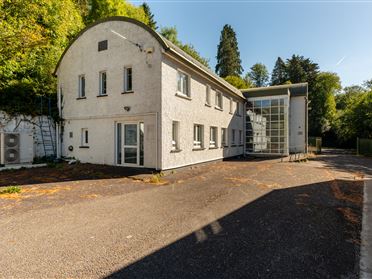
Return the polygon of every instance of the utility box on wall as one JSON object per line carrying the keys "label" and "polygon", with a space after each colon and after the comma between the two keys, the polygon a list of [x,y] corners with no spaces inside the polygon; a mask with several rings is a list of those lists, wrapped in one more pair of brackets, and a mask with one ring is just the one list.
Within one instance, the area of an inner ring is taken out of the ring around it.
{"label": "utility box on wall", "polygon": [[34,148],[33,135],[29,133],[18,133],[2,132],[0,135],[0,164],[5,165],[11,164],[32,163],[34,155]]}

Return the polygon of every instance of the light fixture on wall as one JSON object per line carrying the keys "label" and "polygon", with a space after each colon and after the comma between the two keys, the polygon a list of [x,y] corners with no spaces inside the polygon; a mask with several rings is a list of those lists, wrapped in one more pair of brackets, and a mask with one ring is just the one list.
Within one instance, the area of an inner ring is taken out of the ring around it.
{"label": "light fixture on wall", "polygon": [[130,111],[131,107],[129,106],[124,106],[124,110],[128,112]]}

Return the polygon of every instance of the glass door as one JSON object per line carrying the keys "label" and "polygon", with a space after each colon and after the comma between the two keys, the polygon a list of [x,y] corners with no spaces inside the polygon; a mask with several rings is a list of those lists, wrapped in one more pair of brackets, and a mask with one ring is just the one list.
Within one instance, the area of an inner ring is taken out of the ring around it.
{"label": "glass door", "polygon": [[123,134],[124,141],[123,148],[123,164],[128,165],[138,165],[139,158],[138,153],[139,146],[138,145],[138,124],[124,124],[123,127],[124,136]]}
{"label": "glass door", "polygon": [[137,166],[144,166],[144,122],[134,123],[122,123],[118,122],[120,123],[116,123],[116,165]]}

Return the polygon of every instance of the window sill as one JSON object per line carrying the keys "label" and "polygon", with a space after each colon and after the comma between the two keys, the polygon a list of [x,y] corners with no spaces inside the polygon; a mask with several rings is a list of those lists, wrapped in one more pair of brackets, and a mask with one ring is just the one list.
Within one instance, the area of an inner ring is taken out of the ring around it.
{"label": "window sill", "polygon": [[120,94],[130,94],[135,92],[132,90],[130,91],[125,91]]}
{"label": "window sill", "polygon": [[205,106],[210,107],[211,107],[211,105],[207,103],[205,103]]}
{"label": "window sill", "polygon": [[223,109],[217,106],[215,106],[215,109],[221,111],[223,111]]}
{"label": "window sill", "polygon": [[106,94],[104,95],[97,95],[97,97],[105,97],[109,95]]}
{"label": "window sill", "polygon": [[236,144],[232,144],[231,147],[236,147],[237,145]]}
{"label": "window sill", "polygon": [[175,94],[178,98],[179,97],[187,100],[191,100],[192,99],[188,96],[182,93],[178,92]]}
{"label": "window sill", "polygon": [[209,147],[210,151],[212,149],[218,149],[218,147],[216,146],[212,147]]}
{"label": "window sill", "polygon": [[76,100],[86,99],[86,97],[77,97]]}
{"label": "window sill", "polygon": [[193,148],[192,151],[200,151],[205,150],[205,148],[201,148],[203,147],[199,148]]}
{"label": "window sill", "polygon": [[79,148],[83,148],[88,149],[90,147],[88,146],[79,146]]}
{"label": "window sill", "polygon": [[234,113],[230,112],[228,113],[231,115]]}
{"label": "window sill", "polygon": [[225,148],[228,148],[229,146],[228,145],[224,145],[224,146],[219,147],[223,149]]}
{"label": "window sill", "polygon": [[175,150],[171,150],[170,153],[178,153],[182,151],[181,149],[173,149]]}
{"label": "window sill", "polygon": [[244,144],[240,144],[239,147],[244,147]]}

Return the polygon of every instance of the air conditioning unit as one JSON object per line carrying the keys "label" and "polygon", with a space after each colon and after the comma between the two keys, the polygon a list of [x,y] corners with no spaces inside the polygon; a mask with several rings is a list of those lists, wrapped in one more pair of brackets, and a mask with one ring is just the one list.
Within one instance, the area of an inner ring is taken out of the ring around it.
{"label": "air conditioning unit", "polygon": [[34,150],[33,135],[25,133],[12,133],[4,132],[0,134],[0,163],[5,165],[9,164],[30,163],[33,161],[34,154]]}

